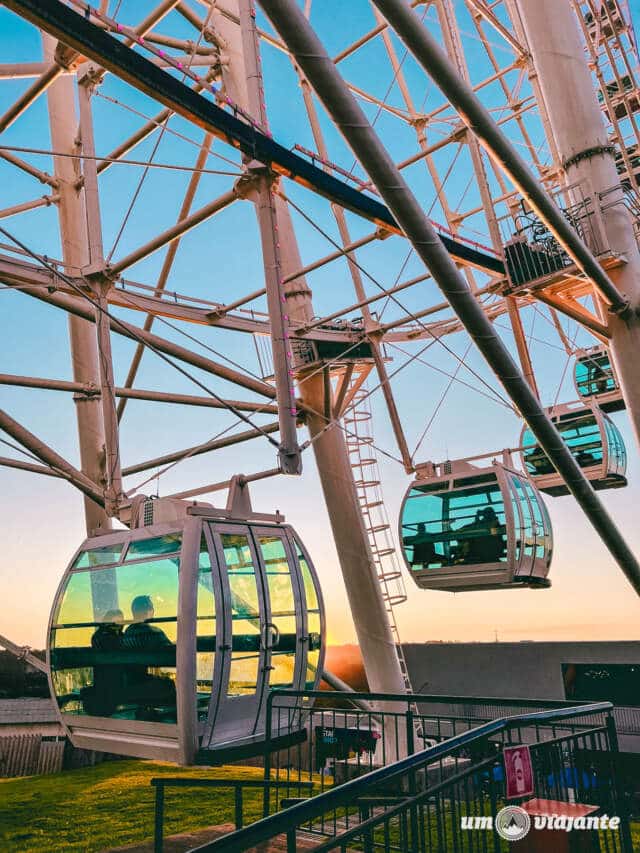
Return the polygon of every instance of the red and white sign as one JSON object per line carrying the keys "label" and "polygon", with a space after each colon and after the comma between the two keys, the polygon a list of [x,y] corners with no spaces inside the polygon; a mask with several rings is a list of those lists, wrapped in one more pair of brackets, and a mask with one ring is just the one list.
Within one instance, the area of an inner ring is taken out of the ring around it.
{"label": "red and white sign", "polygon": [[534,778],[531,753],[528,746],[515,746],[504,748],[503,752],[506,786],[506,798],[509,799],[527,796],[534,794]]}

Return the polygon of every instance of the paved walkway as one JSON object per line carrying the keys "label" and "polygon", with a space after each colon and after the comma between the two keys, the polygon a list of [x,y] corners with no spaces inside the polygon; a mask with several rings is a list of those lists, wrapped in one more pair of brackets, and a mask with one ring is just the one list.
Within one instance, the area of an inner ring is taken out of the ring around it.
{"label": "paved walkway", "polygon": [[[226,824],[171,836],[164,838],[163,853],[184,853],[193,848],[214,840],[233,831],[234,827],[230,824]],[[263,844],[249,849],[246,853],[286,853],[286,837],[283,835],[273,840],[267,845]],[[153,853],[153,842],[123,847],[110,848],[102,853]],[[296,847],[297,851],[313,850],[320,842],[321,838],[311,839],[298,837]]]}

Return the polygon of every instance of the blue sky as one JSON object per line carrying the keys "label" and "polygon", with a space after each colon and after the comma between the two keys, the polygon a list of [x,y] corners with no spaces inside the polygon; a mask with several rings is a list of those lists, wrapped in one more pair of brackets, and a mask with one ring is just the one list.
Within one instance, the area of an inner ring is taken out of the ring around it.
{"label": "blue sky", "polygon": [[[638,639],[637,599],[571,498],[548,499],[556,539],[552,591],[452,595],[419,591],[408,577],[410,599],[397,613],[403,640],[491,640],[496,630],[502,639]],[[6,533],[0,558],[1,632],[20,642],[42,644],[52,596],[66,564],[84,534],[80,497],[66,484],[0,468],[0,511]],[[476,376],[463,369],[459,376],[477,390],[455,383],[434,415],[449,380],[417,361],[400,373],[393,384],[412,449],[433,416],[422,451],[424,459],[454,458],[517,446],[521,423],[507,407],[480,395],[479,375],[495,388],[497,384],[473,348],[466,359]],[[168,287],[226,303],[261,286],[262,272],[255,215],[249,205],[237,205],[184,237]],[[304,477],[264,481],[253,488],[254,506],[265,513],[279,508],[299,531],[315,559],[327,598],[330,638],[341,642],[354,637],[312,454],[306,452]],[[56,310],[20,294],[0,293],[0,352],[4,372],[71,379],[65,317]],[[159,405],[129,403],[122,431],[122,455],[126,464],[206,440],[233,423],[233,416],[202,409],[171,411]],[[71,396],[0,387],[1,405],[74,462],[78,458]],[[148,177],[115,249],[114,259],[122,256],[174,221],[189,174],[156,171]],[[315,147],[302,112],[301,98],[287,58],[264,47],[267,104],[274,135],[284,143]],[[252,442],[231,453],[188,460],[161,477],[161,494],[273,466],[274,450],[264,442]],[[93,104],[99,153],[108,153],[142,121],[123,102],[150,116],[158,107],[110,76]],[[546,316],[528,310],[523,314],[545,403],[573,398],[568,361]],[[614,416],[630,448],[629,488],[601,495],[633,547],[640,550],[640,531],[637,524],[639,462],[625,413]],[[110,170],[101,185],[106,250],[112,249],[142,170],[121,165]],[[365,3],[340,4],[340,27],[333,26],[332,4],[315,3],[312,20],[334,54],[375,23]],[[422,272],[403,240],[393,238],[359,252],[359,262],[386,285]],[[60,256],[54,207],[9,219],[3,224],[37,251]],[[4,62],[36,61],[41,53],[36,30],[0,8],[0,37]],[[336,264],[308,276],[318,316],[353,300],[345,265]],[[173,119],[158,149],[156,161],[192,164],[202,133],[181,119]],[[357,59],[344,62],[343,73],[383,97],[390,84],[389,66],[380,60],[380,45],[372,45]],[[2,137],[4,144],[49,146],[45,102],[42,98]],[[218,353],[256,371],[258,367],[250,341],[222,330],[187,329]],[[13,168],[0,165],[1,209],[42,194],[45,188]],[[366,109],[397,158],[415,150],[414,132],[369,104]],[[393,529],[408,479],[396,460],[380,455],[383,489]],[[197,389],[146,355],[137,386],[197,394]],[[304,264],[333,250],[326,239],[295,213],[294,218]],[[325,202],[287,183],[285,189],[335,240],[336,230]],[[436,219],[444,218],[426,169],[412,167],[407,173],[411,186]],[[474,190],[467,187],[468,166],[462,158],[453,168],[447,191],[451,198],[473,207]],[[372,397],[376,443],[397,457],[390,426],[379,393]],[[429,283],[402,294],[402,302],[412,311],[440,301],[435,285]],[[322,118],[332,160],[349,169],[354,160],[336,131]],[[207,175],[200,184],[195,208],[229,188],[230,177]],[[402,63],[413,93],[425,92],[427,105],[439,102],[410,57]],[[130,270],[135,281],[154,283],[164,258],[161,251]],[[122,383],[133,348],[129,342],[113,337],[117,382]],[[27,81],[0,81],[0,112],[28,86]],[[432,346],[424,356],[432,365],[452,372],[457,363],[442,347]],[[476,43],[464,36],[472,75],[481,73],[482,54]],[[124,20],[139,19],[141,4],[126,0],[122,5]],[[460,356],[468,349],[466,336],[453,335],[446,342]],[[354,240],[371,228],[353,216],[347,216]],[[129,155],[141,159],[151,155],[156,135]],[[188,35],[186,25],[173,15],[167,33]],[[157,333],[184,343],[182,336],[158,320]],[[243,393],[227,383],[215,383],[216,392],[238,397]],[[407,356],[389,347],[394,371]],[[232,150],[216,142],[213,152],[233,158]],[[229,166],[213,155],[207,164],[212,170]],[[141,315],[120,311],[120,316],[141,324]],[[49,159],[32,155],[31,161],[50,169]],[[396,86],[388,102],[403,104]],[[385,319],[399,315],[393,306],[385,309]],[[443,154],[438,164],[444,173],[450,165]],[[487,93],[488,105],[498,96],[493,88]],[[576,341],[585,344],[591,340],[581,332]],[[570,337],[576,329],[569,321],[565,328]],[[409,355],[420,348],[402,344]]]}

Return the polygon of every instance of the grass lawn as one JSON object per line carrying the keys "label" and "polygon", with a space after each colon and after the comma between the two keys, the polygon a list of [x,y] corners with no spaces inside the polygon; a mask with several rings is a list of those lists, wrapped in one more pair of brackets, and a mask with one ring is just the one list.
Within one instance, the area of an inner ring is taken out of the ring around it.
{"label": "grass lawn", "polygon": [[[262,778],[263,771],[259,768],[225,767],[183,770],[170,764],[135,760],[105,762],[95,767],[42,776],[0,780],[0,850],[5,853],[97,853],[118,846],[152,839],[155,789],[150,786],[151,778],[162,775],[173,776],[223,778]],[[234,821],[234,798],[232,790],[166,789],[165,794],[165,835]],[[245,789],[245,823],[258,819],[262,809],[262,791]]]}
{"label": "grass lawn", "polygon": [[[208,769],[181,769],[166,763],[129,760],[106,762],[95,767],[45,776],[0,780],[0,853],[97,853],[119,846],[150,840],[153,836],[154,790],[150,784],[151,778],[162,775],[192,777],[262,779],[262,769],[230,766]],[[233,790],[168,789],[165,793],[165,835],[226,823],[234,821]],[[258,819],[262,812],[262,792],[245,789],[244,823]],[[640,851],[640,823],[634,822],[632,826],[634,849]]]}

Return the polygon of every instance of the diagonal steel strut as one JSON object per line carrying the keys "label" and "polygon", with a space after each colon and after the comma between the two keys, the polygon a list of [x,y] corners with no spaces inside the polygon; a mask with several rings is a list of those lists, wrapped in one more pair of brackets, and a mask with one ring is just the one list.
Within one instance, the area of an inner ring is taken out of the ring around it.
{"label": "diagonal steel strut", "polygon": [[429,269],[453,309],[528,424],[547,455],[633,587],[640,595],[640,564],[544,410],[450,256],[439,241],[433,227],[358,104],[306,18],[294,0],[260,0],[261,5],[345,139],[389,206],[418,255]]}
{"label": "diagonal steel strut", "polygon": [[[180,115],[242,151],[247,156],[269,165],[275,172],[315,191],[329,200],[362,216],[395,233],[402,233],[401,228],[385,205],[329,174],[275,141],[257,128],[230,114],[92,23],[58,0],[1,0],[5,6],[84,55]],[[470,265],[494,275],[505,275],[505,268],[502,260],[471,245],[444,235],[436,236],[459,263]]]}
{"label": "diagonal steel strut", "polygon": [[627,301],[532,171],[484,106],[469,83],[461,77],[456,67],[416,14],[404,0],[372,0],[379,10],[426,72],[430,76],[497,164],[506,172],[527,201],[581,270],[591,279],[615,311],[625,311]]}

